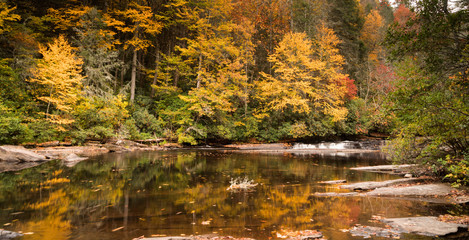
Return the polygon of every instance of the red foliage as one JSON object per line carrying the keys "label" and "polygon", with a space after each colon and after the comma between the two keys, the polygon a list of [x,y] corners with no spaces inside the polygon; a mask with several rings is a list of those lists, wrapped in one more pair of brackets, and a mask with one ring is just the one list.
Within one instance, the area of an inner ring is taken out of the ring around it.
{"label": "red foliage", "polygon": [[382,63],[380,63],[372,73],[372,74],[374,81],[371,83],[374,90],[382,94],[386,94],[392,91],[393,89],[393,82],[396,78],[396,76],[394,72],[391,68],[387,66]]}
{"label": "red foliage", "polygon": [[410,19],[415,17],[415,13],[413,12],[403,4],[400,4],[398,8],[395,10],[394,15],[394,21],[396,21],[401,27],[405,26],[406,22]]}
{"label": "red foliage", "polygon": [[346,77],[344,82],[345,82],[347,89],[347,93],[345,94],[345,98],[349,100],[355,99],[357,96],[357,88],[355,84],[354,85],[355,80],[348,77]]}

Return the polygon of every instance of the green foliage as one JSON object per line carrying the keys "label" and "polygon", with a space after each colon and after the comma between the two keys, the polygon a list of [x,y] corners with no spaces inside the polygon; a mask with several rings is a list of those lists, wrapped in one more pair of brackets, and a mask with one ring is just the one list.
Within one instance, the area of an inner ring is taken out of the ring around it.
{"label": "green foliage", "polygon": [[469,155],[466,151],[462,156],[458,157],[454,157],[448,154],[445,158],[438,159],[437,163],[433,167],[434,171],[438,171],[442,170],[445,174],[444,179],[445,179],[451,182],[453,187],[459,187],[463,185],[469,185]]}
{"label": "green foliage", "polygon": [[[365,133],[367,129],[387,128],[383,111],[377,118],[368,103],[372,100],[353,99],[353,80],[346,82],[347,73],[360,84],[364,79],[355,78],[365,67],[361,60],[364,55],[360,34],[364,20],[357,0],[281,0],[277,1],[255,0],[238,1],[222,0],[170,0],[163,3],[135,1],[108,1],[104,3],[76,1],[18,1],[12,9],[0,0],[0,10],[6,17],[0,20],[0,100],[4,109],[1,117],[3,138],[13,142],[42,141],[68,138],[80,144],[87,139],[106,139],[112,137],[136,139],[162,137],[190,145],[219,140],[237,141],[298,139],[330,135]],[[377,0],[373,7],[389,20],[392,14],[388,5],[376,6]],[[386,91],[378,92],[371,89],[370,98],[382,100],[375,95],[387,95]],[[124,97],[130,85],[130,107]],[[373,84],[362,84],[360,93]],[[380,38],[373,38],[372,44],[377,46]],[[368,28],[371,35],[376,32],[374,28]],[[279,44],[282,38],[291,40]],[[46,44],[57,40],[46,49]]]}
{"label": "green foliage", "polygon": [[110,98],[94,97],[83,98],[79,100],[77,105],[74,110],[74,120],[75,118],[74,127],[78,130],[73,134],[77,138],[77,142],[81,142],[88,138],[99,139],[106,139],[115,136],[117,132],[121,127],[129,116],[128,110],[126,108],[128,104],[121,95],[116,96],[111,96]]}
{"label": "green foliage", "polygon": [[[408,58],[399,65],[397,73],[399,77],[395,84],[395,90],[390,94],[389,103],[390,110],[396,115],[398,128],[395,130],[401,139],[406,139],[407,143],[413,139],[421,136],[425,141],[416,145],[420,149],[418,157],[422,159],[432,158],[436,156],[444,154],[445,151],[450,150],[456,155],[468,149],[468,142],[467,127],[469,124],[469,104],[465,95],[466,88],[459,83],[459,76],[446,79],[445,78],[421,69],[418,64],[419,62],[411,58]],[[413,154],[406,157],[417,157]]]}
{"label": "green foliage", "polygon": [[371,115],[366,106],[365,99],[357,98],[352,100],[347,103],[347,109],[349,110],[347,118],[342,126],[342,132],[349,135],[360,134],[365,134],[369,132],[370,126],[370,119]]}
{"label": "green foliage", "polygon": [[102,16],[96,8],[91,8],[81,16],[81,19],[77,28],[75,28],[78,36],[77,42],[79,53],[83,60],[83,70],[86,77],[83,82],[85,93],[90,96],[98,96],[103,97],[111,95],[116,91],[116,80],[113,74],[117,67],[121,67],[122,63],[118,58],[118,52],[113,45],[114,40],[111,32],[106,30],[106,24]]}
{"label": "green foliage", "polygon": [[28,125],[24,123],[22,118],[20,114],[15,114],[12,110],[3,105],[0,98],[0,144],[18,144],[27,141],[31,140],[32,132]]}

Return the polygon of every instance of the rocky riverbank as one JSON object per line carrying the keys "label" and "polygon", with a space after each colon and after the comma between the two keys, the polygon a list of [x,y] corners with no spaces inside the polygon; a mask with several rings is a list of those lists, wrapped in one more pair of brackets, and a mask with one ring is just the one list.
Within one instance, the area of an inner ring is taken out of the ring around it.
{"label": "rocky riverbank", "polygon": [[[74,146],[69,142],[62,142],[56,141],[37,144],[26,144],[23,146],[0,146],[0,172],[11,171],[17,171],[36,166],[44,162],[52,160],[63,160],[64,164],[68,166],[72,166],[92,156],[113,152],[146,151],[156,151],[183,148],[180,144],[172,143],[160,144],[164,139],[154,139],[135,141],[115,139],[111,139],[103,143],[90,141],[83,146]],[[383,141],[375,140],[371,141],[355,142],[347,141],[331,143],[307,144],[273,143],[271,144],[232,144],[219,146],[191,147],[197,149],[222,149],[226,151],[249,152],[272,154],[335,154],[358,153],[379,152],[382,145]]]}
{"label": "rocky riverbank", "polygon": [[33,167],[51,160],[63,160],[64,164],[71,167],[81,161],[88,159],[89,157],[103,154],[111,152],[149,151],[157,151],[171,148],[171,146],[167,146],[149,145],[127,140],[115,140],[103,144],[99,143],[93,143],[83,146],[61,146],[57,144],[49,145],[43,145],[29,149],[22,146],[14,146],[10,145],[0,146],[0,172],[13,171],[18,171],[27,168]]}
{"label": "rocky riverbank", "polygon": [[[337,197],[368,197],[393,198],[425,202],[444,204],[460,204],[462,207],[469,203],[469,193],[465,190],[453,188],[449,184],[438,182],[434,179],[428,177],[412,178],[409,174],[408,169],[416,166],[408,165],[384,165],[378,166],[351,168],[352,170],[404,175],[409,177],[399,179],[377,182],[360,182],[349,184],[344,184],[346,180],[324,181],[320,183],[336,185],[338,189],[347,189],[351,192],[336,191],[311,194],[310,198]],[[386,226],[384,227],[358,225],[342,231],[348,232],[354,236],[358,236],[366,238],[374,237],[393,238],[400,238],[402,234],[414,234],[434,237],[449,236],[454,236],[459,239],[469,239],[468,225],[469,226],[468,216],[446,216],[442,217],[430,216],[423,216],[400,218],[387,218],[376,216],[375,222],[380,222]],[[451,222],[446,219],[463,219],[464,221]]]}

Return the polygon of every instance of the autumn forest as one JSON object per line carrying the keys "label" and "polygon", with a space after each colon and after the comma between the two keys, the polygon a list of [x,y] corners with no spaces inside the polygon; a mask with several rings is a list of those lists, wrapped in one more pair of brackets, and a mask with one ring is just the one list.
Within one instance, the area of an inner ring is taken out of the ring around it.
{"label": "autumn forest", "polygon": [[183,144],[194,145],[218,142],[270,142],[363,136],[391,136],[390,147],[394,159],[422,159],[446,168],[453,166],[456,178],[469,168],[468,136],[469,114],[469,36],[469,1],[411,0],[394,2],[373,0],[107,0],[100,1],[55,0],[0,0],[0,144],[19,144],[57,140],[80,144],[88,140],[161,138]]}

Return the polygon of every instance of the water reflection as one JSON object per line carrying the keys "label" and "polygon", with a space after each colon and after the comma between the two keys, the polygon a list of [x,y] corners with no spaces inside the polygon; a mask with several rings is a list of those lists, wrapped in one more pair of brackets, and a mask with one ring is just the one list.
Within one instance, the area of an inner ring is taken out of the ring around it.
{"label": "water reflection", "polygon": [[[378,155],[323,156],[303,154],[243,154],[211,150],[213,151],[186,151],[146,152],[123,154],[110,154],[83,162],[69,168],[56,161],[18,172],[0,174],[0,222],[7,230],[33,232],[22,239],[130,239],[141,236],[220,233],[228,235],[266,239],[273,236],[272,232],[281,228],[294,230],[317,229],[323,231],[328,239],[352,239],[349,235],[339,230],[358,224],[367,224],[372,215],[381,215],[387,217],[397,217],[424,214],[436,215],[450,211],[466,211],[449,206],[407,201],[376,198],[310,198],[311,194],[317,191],[338,191],[329,186],[317,183],[324,180],[346,179],[350,182],[372,180],[385,180],[396,177],[382,174],[350,171],[349,167],[382,164],[383,159]],[[230,178],[247,177],[259,184],[254,192],[227,192]]]}

